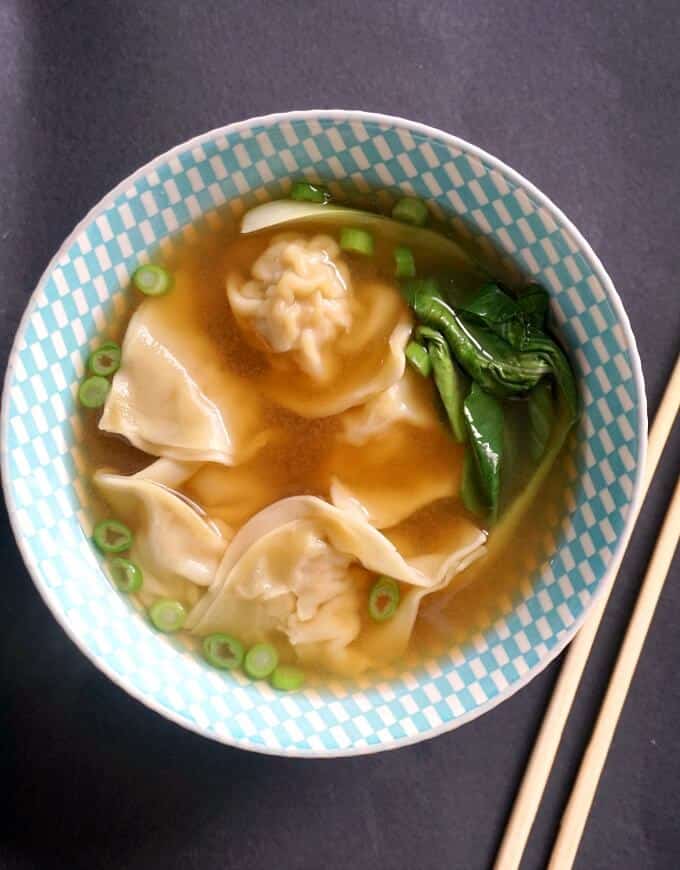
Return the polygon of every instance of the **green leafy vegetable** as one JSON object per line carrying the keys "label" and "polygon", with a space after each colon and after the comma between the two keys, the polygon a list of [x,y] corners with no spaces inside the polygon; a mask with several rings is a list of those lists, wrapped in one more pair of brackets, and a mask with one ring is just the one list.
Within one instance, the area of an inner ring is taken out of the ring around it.
{"label": "green leafy vegetable", "polygon": [[502,338],[482,323],[466,321],[444,301],[439,291],[424,281],[403,282],[402,287],[404,294],[420,322],[441,332],[449,346],[453,356],[470,377],[491,395],[502,398],[529,391],[546,374],[552,370],[550,364],[538,353],[516,351]]}
{"label": "green leafy vegetable", "polygon": [[489,541],[486,559],[491,559],[503,551],[516,533],[517,528],[525,514],[534,501],[566,441],[574,421],[565,403],[561,399],[558,403],[558,413],[543,456],[527,483],[504,512]]}
{"label": "green leafy vegetable", "polygon": [[549,305],[549,296],[546,290],[540,285],[535,283],[531,283],[521,290],[517,303],[519,308],[528,320],[531,325],[539,329],[545,329]]}
{"label": "green leafy vegetable", "polygon": [[548,381],[542,381],[529,393],[527,405],[529,418],[529,447],[531,456],[534,461],[538,461],[544,455],[555,420],[556,412],[551,386]]}
{"label": "green leafy vegetable", "polygon": [[507,294],[496,284],[491,283],[483,286],[473,298],[460,308],[460,312],[465,316],[481,323],[508,342],[514,349],[522,349],[522,344],[526,334],[527,326],[527,319],[519,308],[516,300]]}
{"label": "green leafy vegetable", "polygon": [[492,524],[496,520],[499,507],[504,444],[504,419],[503,408],[497,399],[487,393],[477,384],[473,383],[471,390],[464,402],[464,415],[479,477],[480,488],[485,502],[488,506]]}
{"label": "green leafy vegetable", "polygon": [[525,350],[527,341],[531,334],[544,331],[549,305],[549,295],[539,284],[529,284],[521,291],[518,298],[512,296],[495,283],[489,283],[480,288],[473,298],[459,309],[464,316],[471,316],[480,321],[506,340],[516,350]]}
{"label": "green leafy vegetable", "polygon": [[481,489],[477,467],[474,455],[471,449],[466,449],[463,464],[461,484],[461,499],[466,509],[471,513],[479,517],[484,517],[488,511]]}
{"label": "green leafy vegetable", "polygon": [[574,420],[578,417],[578,399],[573,374],[565,355],[554,340],[527,321],[523,314],[517,310],[513,317],[511,307],[517,304],[495,285],[487,285],[465,309],[455,310],[445,301],[437,284],[430,279],[417,279],[402,282],[402,291],[420,322],[441,332],[450,347],[453,356],[470,377],[487,392],[499,399],[528,392],[546,375],[552,374],[565,398]]}
{"label": "green leafy vegetable", "polygon": [[517,318],[518,314],[517,302],[503,291],[497,284],[490,283],[483,286],[471,300],[461,307],[462,311],[475,315],[488,324],[502,324]]}
{"label": "green leafy vegetable", "polygon": [[453,359],[448,345],[442,334],[428,327],[419,327],[415,333],[418,340],[426,342],[434,376],[434,380],[454,436],[458,442],[464,442],[466,434],[465,420],[463,410],[463,403],[469,387],[467,380]]}
{"label": "green leafy vegetable", "polygon": [[432,363],[427,350],[423,345],[416,341],[411,340],[407,345],[405,351],[405,355],[406,359],[415,371],[423,377],[427,378],[431,374],[432,368]]}
{"label": "green leafy vegetable", "polygon": [[567,357],[554,340],[541,331],[529,326],[528,334],[524,341],[522,353],[530,354],[542,360],[547,364],[567,407],[573,424],[579,417],[579,400],[574,375]]}
{"label": "green leafy vegetable", "polygon": [[548,293],[539,284],[530,284],[522,291],[518,299],[514,299],[495,284],[486,284],[461,310],[463,317],[470,317],[483,324],[506,341],[516,351],[534,354],[546,361],[572,409],[575,418],[578,412],[578,402],[572,373],[566,357],[555,341],[543,329],[546,320],[549,303]]}

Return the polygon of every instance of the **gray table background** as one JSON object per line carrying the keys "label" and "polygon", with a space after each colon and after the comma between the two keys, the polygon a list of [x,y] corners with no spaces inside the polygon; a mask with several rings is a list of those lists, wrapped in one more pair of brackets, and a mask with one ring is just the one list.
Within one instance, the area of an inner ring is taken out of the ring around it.
{"label": "gray table background", "polygon": [[[123,177],[159,152],[205,129],[271,111],[317,107],[359,108],[403,115],[453,132],[492,152],[529,177],[568,213],[600,254],[626,304],[639,344],[653,415],[678,350],[680,328],[680,10],[677,0],[530,2],[450,0],[271,2],[85,2],[0,0],[0,348],[3,367],[23,308],[50,256],[84,213]],[[512,698],[471,725],[423,744],[377,756],[320,762],[269,758],[225,748],[179,729],[133,701],[96,671],[62,633],[31,586],[3,514],[0,542],[2,573],[0,652],[0,868],[335,868],[407,870],[489,868],[560,661]],[[577,860],[577,868],[676,868],[680,866],[680,676],[678,563],[677,559],[630,693]],[[636,532],[569,726],[523,866],[543,868],[575,769],[678,470],[680,439],[676,431]]]}

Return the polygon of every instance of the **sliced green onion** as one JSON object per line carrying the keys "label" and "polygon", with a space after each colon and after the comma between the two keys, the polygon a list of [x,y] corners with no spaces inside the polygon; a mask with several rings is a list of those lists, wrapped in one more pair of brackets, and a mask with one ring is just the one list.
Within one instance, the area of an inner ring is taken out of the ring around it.
{"label": "sliced green onion", "polygon": [[408,344],[405,350],[405,355],[407,360],[414,369],[423,377],[429,377],[432,370],[432,364],[427,349],[417,342],[412,340]]}
{"label": "sliced green onion", "polygon": [[101,350],[105,348],[115,348],[120,349],[119,343],[113,340],[109,339],[100,344],[98,349]]}
{"label": "sliced green onion", "polygon": [[400,598],[400,591],[397,582],[392,578],[385,576],[381,576],[374,584],[370,591],[368,607],[370,617],[375,621],[379,622],[386,621],[394,615],[399,604]]}
{"label": "sliced green onion", "polygon": [[265,678],[272,674],[277,667],[278,663],[278,654],[275,648],[271,645],[267,643],[259,643],[249,649],[245,656],[243,667],[247,675],[254,679],[260,679]]}
{"label": "sliced green onion", "polygon": [[95,526],[93,532],[93,539],[95,544],[100,551],[104,553],[121,553],[130,548],[133,539],[133,535],[131,531],[125,524],[113,519],[109,519],[98,522]]}
{"label": "sliced green onion", "polygon": [[126,558],[122,557],[115,557],[111,562],[109,566],[109,570],[111,578],[116,586],[121,592],[129,594],[137,591],[141,588],[143,581],[143,574],[141,569],[137,564]]}
{"label": "sliced green onion", "polygon": [[185,622],[187,614],[185,607],[178,601],[170,599],[161,599],[153,603],[149,610],[149,616],[152,623],[159,631],[166,633],[173,633],[180,630],[183,626]]}
{"label": "sliced green onion", "polygon": [[341,249],[350,252],[366,255],[372,255],[374,250],[374,245],[373,236],[368,231],[356,228],[346,228],[341,229],[340,244]]}
{"label": "sliced green onion", "polygon": [[317,203],[327,203],[331,197],[329,192],[325,187],[307,182],[295,182],[291,190],[290,196],[293,200]]}
{"label": "sliced green onion", "polygon": [[284,691],[290,691],[298,689],[302,686],[305,680],[305,675],[303,671],[295,666],[285,665],[280,665],[274,670],[270,681],[273,688]]}
{"label": "sliced green onion", "polygon": [[397,220],[417,226],[422,226],[426,223],[428,215],[428,210],[424,201],[418,198],[412,197],[405,197],[397,202],[392,210],[392,217]]}
{"label": "sliced green onion", "polygon": [[205,659],[212,665],[220,669],[232,670],[241,666],[244,658],[244,648],[242,643],[229,634],[218,632],[206,636],[203,641],[203,651]]}
{"label": "sliced green onion", "polygon": [[80,385],[78,391],[78,397],[81,405],[90,409],[102,407],[106,400],[111,385],[107,379],[99,375],[94,375],[85,379]]}
{"label": "sliced green onion", "polygon": [[170,289],[172,282],[172,276],[165,269],[160,266],[152,264],[146,264],[137,268],[132,276],[133,285],[141,292],[146,295],[157,296],[164,294]]}
{"label": "sliced green onion", "polygon": [[395,269],[395,276],[402,278],[413,278],[416,274],[415,261],[411,249],[405,246],[400,246],[394,249]]}
{"label": "sliced green onion", "polygon": [[106,377],[115,373],[120,366],[121,360],[121,348],[116,344],[111,342],[103,345],[92,352],[88,358],[87,367],[94,375]]}

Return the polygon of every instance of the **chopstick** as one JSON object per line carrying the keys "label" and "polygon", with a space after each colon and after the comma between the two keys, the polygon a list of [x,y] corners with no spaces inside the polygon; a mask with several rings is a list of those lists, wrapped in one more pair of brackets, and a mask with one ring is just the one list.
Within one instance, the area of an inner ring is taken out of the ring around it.
{"label": "chopstick", "polygon": [[[571,644],[560,672],[513,807],[494,866],[494,870],[516,870],[519,866],[562,736],[568,716],[589,656],[600,623],[627,547],[626,541],[612,567],[612,576],[608,587],[603,590],[591,613]],[[640,502],[633,521],[637,518],[680,406],[680,357],[678,357],[655,418],[650,434]]]}
{"label": "chopstick", "polygon": [[678,542],[680,531],[680,483],[679,479],[636,604],[590,741],[584,756],[562,820],[558,836],[550,860],[548,870],[567,870],[572,867],[606,759],[658,601],[664,586]]}

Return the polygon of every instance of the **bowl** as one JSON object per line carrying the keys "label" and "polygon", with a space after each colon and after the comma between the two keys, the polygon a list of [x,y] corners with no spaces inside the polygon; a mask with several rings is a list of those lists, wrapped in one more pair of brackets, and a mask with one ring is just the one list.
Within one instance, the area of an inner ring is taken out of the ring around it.
{"label": "bowl", "polygon": [[[608,275],[586,241],[562,212],[526,179],[489,154],[452,135],[402,119],[359,111],[283,112],[210,131],[157,157],[107,194],[69,236],[46,269],[22,319],[9,360],[2,406],[2,468],[6,501],[17,542],[38,591],[67,634],[100,670],[135,698],[181,726],[221,742],[246,749],[291,756],[335,756],[385,750],[432,737],[479,716],[521,688],[565,647],[608,582],[617,555],[625,545],[640,496],[646,441],[646,401],[639,358],[626,313]],[[440,219],[450,220],[460,234],[495,246],[502,258],[543,283],[551,293],[553,318],[575,365],[585,412],[569,447],[568,476],[560,506],[517,593],[499,602],[495,614],[463,643],[406,671],[392,671],[352,683],[335,681],[286,695],[239,675],[216,673],[181,641],[154,634],[140,610],[113,590],[90,543],[91,520],[87,489],[82,480],[81,429],[74,399],[87,356],[106,324],[122,310],[131,271],[158,246],[167,247],[197,220],[220,221],[226,213],[238,216],[251,203],[287,194],[292,178],[323,179],[361,191],[374,188],[423,196]]]}

